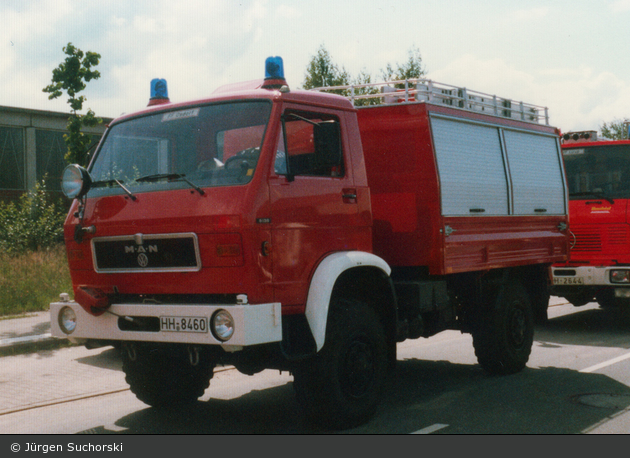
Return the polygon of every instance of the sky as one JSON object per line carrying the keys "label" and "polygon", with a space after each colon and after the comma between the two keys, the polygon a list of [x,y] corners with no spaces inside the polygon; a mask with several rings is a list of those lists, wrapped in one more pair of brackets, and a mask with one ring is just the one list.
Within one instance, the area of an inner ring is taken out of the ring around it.
{"label": "sky", "polygon": [[354,76],[365,70],[377,81],[383,68],[405,63],[412,48],[419,49],[428,79],[549,108],[550,123],[563,131],[600,130],[602,123],[630,118],[630,57],[625,54],[630,45],[630,0],[508,0],[404,0],[390,1],[354,0],[169,0],[0,0],[0,105],[51,111],[70,112],[65,95],[53,101],[41,90],[51,82],[52,72],[66,57],[62,49],[69,43],[82,50],[100,53],[100,78],[87,83],[83,113],[89,107],[99,116],[111,118],[146,107],[150,94],[151,78],[167,79],[170,100],[176,102],[206,97],[223,84],[263,78],[265,57],[282,56],[289,87],[303,86],[307,65],[323,45],[334,62]]}

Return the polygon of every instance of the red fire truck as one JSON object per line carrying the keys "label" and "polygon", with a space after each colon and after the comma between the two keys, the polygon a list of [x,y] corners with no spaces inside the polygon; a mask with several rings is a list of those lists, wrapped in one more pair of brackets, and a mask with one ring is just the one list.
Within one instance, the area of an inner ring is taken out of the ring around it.
{"label": "red fire truck", "polygon": [[471,333],[479,363],[491,374],[507,374],[522,370],[530,357],[536,316],[546,316],[550,265],[568,259],[566,188],[557,130],[549,126],[546,109],[423,80],[407,81],[405,90],[387,82],[378,94],[358,95],[360,88],[326,88],[346,92],[353,100],[382,96],[382,103],[357,109],[347,98],[330,93],[288,89],[280,57],[267,60],[266,79],[219,88],[207,99],[171,104],[164,81],[154,79],[150,107],[112,121],[87,169],[73,164],[63,172],[63,189],[74,201],[65,225],[65,239],[74,292],[51,305],[52,334],[91,346],[112,344],[120,348],[126,380],[138,398],[151,406],[171,406],[194,402],[206,391],[216,365],[230,365],[250,376],[266,368],[291,371],[298,401],[310,419],[333,428],[347,428],[366,422],[377,409],[387,376],[395,367],[397,342],[430,336],[448,329]]}
{"label": "red fire truck", "polygon": [[571,239],[570,261],[553,266],[553,294],[565,298],[575,306],[580,306],[596,300],[602,308],[630,304],[630,222],[628,218],[628,204],[630,197],[630,140],[598,140],[596,131],[569,132],[563,136],[562,146],[570,197]]}

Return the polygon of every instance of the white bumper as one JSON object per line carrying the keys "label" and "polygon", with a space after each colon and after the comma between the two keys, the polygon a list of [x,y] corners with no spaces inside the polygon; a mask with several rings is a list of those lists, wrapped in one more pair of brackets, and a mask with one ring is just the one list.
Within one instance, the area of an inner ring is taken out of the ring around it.
{"label": "white bumper", "polygon": [[[97,317],[88,313],[75,301],[50,303],[52,336],[68,339],[79,344],[89,339],[100,340],[137,341],[214,345],[222,346],[227,351],[234,351],[246,346],[282,341],[281,308],[280,303],[274,303],[251,305],[164,305],[138,304],[120,304],[112,305],[107,312]],[[170,327],[174,330],[140,331],[120,330],[119,319],[126,316],[133,317],[152,317],[160,319],[164,318],[183,317],[208,320],[205,332],[192,332]],[[233,336],[226,342],[219,341],[208,328],[211,317],[217,310],[226,310],[232,315],[235,324]],[[64,333],[59,323],[59,313],[65,307],[71,307],[77,316],[75,329],[69,334]]]}
{"label": "white bumper", "polygon": [[630,267],[610,266],[603,266],[599,267],[591,266],[582,266],[580,267],[552,267],[553,282],[554,286],[613,286],[621,288],[630,286],[630,284],[614,283],[610,283],[610,270],[630,270]]}

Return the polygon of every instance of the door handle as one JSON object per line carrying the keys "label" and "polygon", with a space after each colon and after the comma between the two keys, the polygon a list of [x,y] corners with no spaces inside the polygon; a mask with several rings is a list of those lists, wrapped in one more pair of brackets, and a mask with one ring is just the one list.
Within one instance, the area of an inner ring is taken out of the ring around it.
{"label": "door handle", "polygon": [[351,203],[356,204],[357,202],[357,194],[356,189],[343,189],[342,192],[342,198],[344,203]]}

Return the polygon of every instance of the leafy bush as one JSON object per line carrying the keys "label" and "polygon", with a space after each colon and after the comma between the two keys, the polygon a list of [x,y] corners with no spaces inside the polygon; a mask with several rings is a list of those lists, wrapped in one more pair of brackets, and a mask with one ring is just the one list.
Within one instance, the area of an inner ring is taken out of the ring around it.
{"label": "leafy bush", "polygon": [[48,310],[49,304],[58,299],[60,293],[64,292],[72,294],[72,286],[65,249],[62,244],[52,248],[9,255],[0,251],[0,316],[21,314],[22,313]]}
{"label": "leafy bush", "polygon": [[12,255],[25,253],[27,251],[50,248],[63,242],[63,223],[66,216],[66,209],[61,200],[53,203],[47,192],[45,180],[36,184],[35,189],[21,196],[17,202],[0,203],[0,252]]}
{"label": "leafy bush", "polygon": [[47,192],[45,180],[35,185],[34,190],[21,196],[17,201],[8,203],[0,202],[0,315],[10,315],[33,311],[47,310],[50,302],[58,298],[61,292],[72,293],[72,287],[63,240],[63,223],[68,210],[61,200],[53,201]]}

